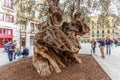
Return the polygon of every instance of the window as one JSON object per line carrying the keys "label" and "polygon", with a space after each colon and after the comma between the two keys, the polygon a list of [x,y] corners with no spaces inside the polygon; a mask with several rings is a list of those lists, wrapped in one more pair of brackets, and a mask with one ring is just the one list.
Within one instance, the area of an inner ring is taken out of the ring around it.
{"label": "window", "polygon": [[4,14],[0,12],[0,21],[4,21]]}
{"label": "window", "polygon": [[4,0],[4,6],[6,7],[13,8],[12,5],[12,0]]}
{"label": "window", "polygon": [[104,30],[102,30],[102,34],[104,34]]}
{"label": "window", "polygon": [[97,34],[99,34],[99,30],[97,30]]}
{"label": "window", "polygon": [[10,30],[8,30],[8,35],[12,35],[12,31]]}
{"label": "window", "polygon": [[26,30],[26,26],[24,22],[22,25],[21,23],[21,30]]}
{"label": "window", "polygon": [[97,37],[99,37],[99,30],[97,30]]}
{"label": "window", "polygon": [[104,37],[104,30],[102,30],[102,37]]}
{"label": "window", "polygon": [[97,28],[99,28],[99,21],[97,19]]}
{"label": "window", "polygon": [[92,31],[92,37],[94,37],[94,31]]}
{"label": "window", "polygon": [[0,34],[2,34],[2,29],[0,29]]}
{"label": "window", "polygon": [[113,32],[114,34],[114,29]]}
{"label": "window", "polygon": [[30,0],[33,6],[34,4],[35,6],[35,0]]}
{"label": "window", "polygon": [[92,21],[92,28],[94,28],[94,21]]}
{"label": "window", "polygon": [[6,13],[5,21],[8,22],[14,22],[14,16],[7,14]]}
{"label": "window", "polygon": [[3,29],[3,34],[6,34],[7,36],[7,30],[5,29]]}
{"label": "window", "polygon": [[7,22],[9,22],[9,15],[6,15],[5,20]]}
{"label": "window", "polygon": [[9,22],[14,22],[14,16],[10,16],[9,18],[10,18]]}
{"label": "window", "polygon": [[94,31],[92,31],[92,34],[94,34]]}
{"label": "window", "polygon": [[110,30],[108,30],[107,33],[110,34]]}

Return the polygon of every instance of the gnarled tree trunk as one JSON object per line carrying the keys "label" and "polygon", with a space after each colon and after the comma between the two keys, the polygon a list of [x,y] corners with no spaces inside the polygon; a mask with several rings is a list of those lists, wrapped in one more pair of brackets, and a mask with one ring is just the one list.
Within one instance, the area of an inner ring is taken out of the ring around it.
{"label": "gnarled tree trunk", "polygon": [[66,65],[66,63],[73,61],[80,63],[81,63],[81,61],[77,56],[77,54],[79,50],[81,47],[76,37],[78,35],[82,35],[87,33],[88,31],[89,33],[89,28],[80,18],[80,12],[76,12],[74,15],[74,20],[71,20],[71,22],[62,22],[62,11],[59,6],[59,0],[47,0],[49,5],[49,15],[47,19],[44,23],[40,25],[39,32],[36,34],[34,44],[35,45],[34,49],[33,64],[37,71],[41,76],[45,76],[51,74],[51,71],[54,71],[55,69],[56,73],[62,72],[61,71],[61,67],[65,67]]}

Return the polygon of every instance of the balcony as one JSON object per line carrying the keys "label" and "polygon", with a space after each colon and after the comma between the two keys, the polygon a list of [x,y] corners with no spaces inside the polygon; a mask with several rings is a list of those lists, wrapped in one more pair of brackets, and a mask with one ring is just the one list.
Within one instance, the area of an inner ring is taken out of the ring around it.
{"label": "balcony", "polygon": [[14,7],[9,7],[4,5],[3,4],[2,9],[7,10],[13,12],[14,12],[16,11],[12,8]]}
{"label": "balcony", "polygon": [[24,12],[25,13],[18,12],[17,15],[19,18],[28,18],[30,16],[28,14]]}

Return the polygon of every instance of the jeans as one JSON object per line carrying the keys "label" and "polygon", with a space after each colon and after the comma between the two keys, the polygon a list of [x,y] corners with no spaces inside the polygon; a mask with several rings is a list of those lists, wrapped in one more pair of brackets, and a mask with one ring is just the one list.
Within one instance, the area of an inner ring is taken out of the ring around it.
{"label": "jeans", "polygon": [[111,55],[111,46],[110,45],[106,45],[106,54],[109,55],[107,54]]}
{"label": "jeans", "polygon": [[95,47],[92,47],[92,50],[95,55]]}
{"label": "jeans", "polygon": [[100,46],[101,56],[103,58],[105,58],[104,51],[104,46]]}
{"label": "jeans", "polygon": [[13,60],[13,52],[8,52],[8,56],[10,62],[11,61]]}
{"label": "jeans", "polygon": [[14,59],[16,59],[16,55],[19,56],[19,53],[17,52],[15,52],[14,57]]}

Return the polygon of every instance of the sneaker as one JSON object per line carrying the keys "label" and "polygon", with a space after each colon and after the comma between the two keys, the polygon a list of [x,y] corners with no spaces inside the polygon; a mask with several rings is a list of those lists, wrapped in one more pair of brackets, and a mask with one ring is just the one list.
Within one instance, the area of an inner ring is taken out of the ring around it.
{"label": "sneaker", "polygon": [[105,59],[105,56],[100,56],[104,59]]}

